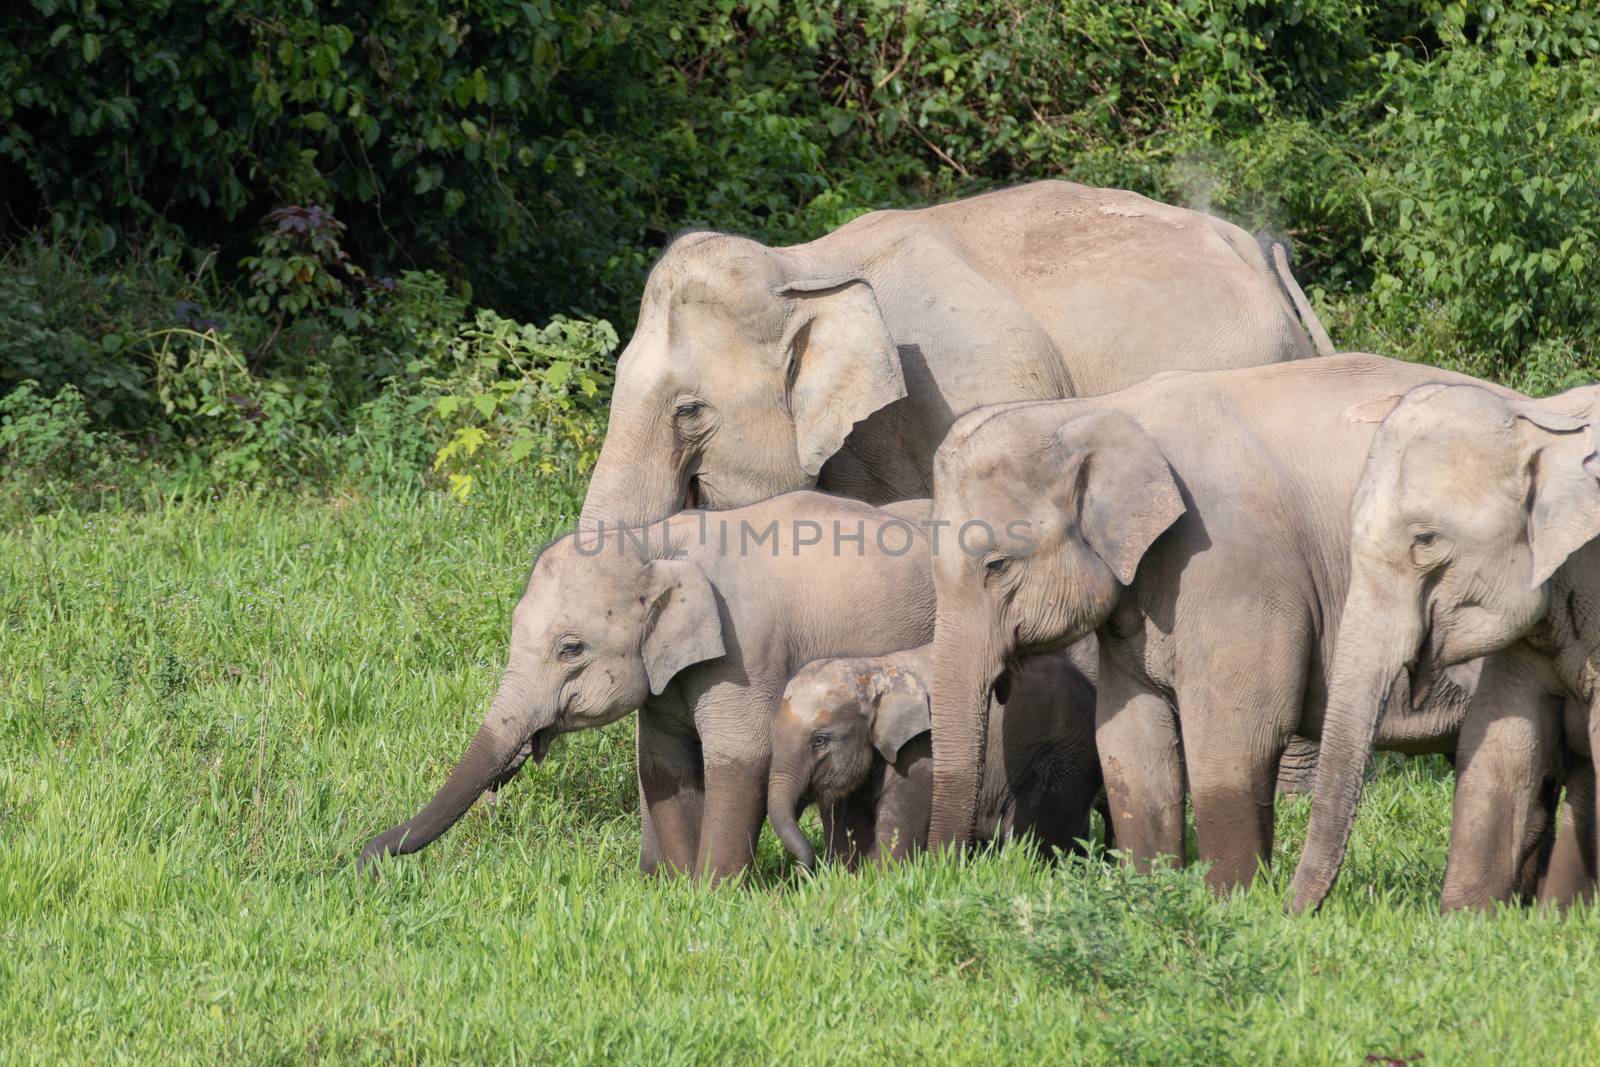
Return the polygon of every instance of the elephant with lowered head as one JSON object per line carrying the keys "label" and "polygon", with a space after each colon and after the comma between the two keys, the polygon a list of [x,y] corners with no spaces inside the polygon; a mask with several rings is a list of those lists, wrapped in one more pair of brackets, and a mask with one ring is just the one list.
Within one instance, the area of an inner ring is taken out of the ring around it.
{"label": "elephant with lowered head", "polygon": [[778,249],[732,235],[694,231],[671,242],[647,279],[635,332],[619,359],[607,434],[582,510],[585,521],[633,526],[655,521],[686,507],[726,509],[810,486],[875,503],[929,496],[932,455],[956,416],[976,406],[1017,400],[1094,395],[1122,388],[1160,371],[1257,365],[1332,351],[1277,245],[1265,253],[1248,233],[1220,219],[1123,192],[1049,180],[920,210],[873,212],[807,244]]}
{"label": "elephant with lowered head", "polygon": [[1351,831],[1373,735],[1412,712],[1390,694],[1409,688],[1413,704],[1431,691],[1448,666],[1484,656],[1477,697],[1462,728],[1444,906],[1484,906],[1532,891],[1541,831],[1550,820],[1565,747],[1575,758],[1567,761],[1568,813],[1556,851],[1551,897],[1558,902],[1593,892],[1596,853],[1593,757],[1600,751],[1600,716],[1592,712],[1600,691],[1600,468],[1595,427],[1600,426],[1600,387],[1591,386],[1533,401],[1481,383],[1420,386],[1389,400],[1366,460],[1351,516],[1351,573],[1331,683],[1311,824],[1294,885],[1295,910],[1320,905],[1337,876]]}
{"label": "elephant with lowered head", "polygon": [[[804,809],[814,802],[821,816],[828,857],[854,867],[863,861],[905,857],[926,845],[932,790],[928,646],[882,656],[823,660],[805,666],[789,682],[772,728],[772,762],[767,807],[772,828],[791,853],[809,868],[816,853],[797,822]],[[990,744],[979,817],[979,837],[1032,836],[1046,855],[1074,850],[1089,835],[1091,810],[1100,791],[1100,770],[1093,739],[1094,689],[1087,675],[1098,667],[1092,641],[1064,652],[1026,659],[1008,672],[990,717]]]}
{"label": "elephant with lowered head", "polygon": [[557,735],[608,724],[638,709],[638,780],[641,798],[641,867],[726,877],[748,866],[765,815],[771,720],[789,676],[801,665],[818,658],[881,653],[925,643],[931,636],[933,597],[926,537],[907,520],[927,503],[884,508],[804,491],[718,514],[684,513],[647,527],[568,535],[541,552],[511,619],[509,660],[487,717],[447,781],[417,815],[374,837],[362,851],[361,864],[426,847],[459,819],[486,788],[505,782],[528,759],[541,760]]}
{"label": "elephant with lowered head", "polygon": [[[972,832],[986,756],[987,714],[996,681],[1017,657],[1056,649],[1094,632],[1100,643],[1096,738],[1117,841],[1140,862],[1185,857],[1184,778],[1186,770],[1200,858],[1212,862],[1207,881],[1219,891],[1248,882],[1272,853],[1275,767],[1292,734],[1319,737],[1349,577],[1349,512],[1376,425],[1368,409],[1421,383],[1473,381],[1447,371],[1365,355],[1347,355],[1248,369],[1161,376],[1106,397],[1009,405],[970,413],[957,422],[936,460],[933,521],[949,537],[966,528],[979,551],[935,554],[936,617],[932,693],[934,795],[930,843],[966,839]],[[1384,719],[1376,738],[1383,747],[1410,752],[1452,752],[1467,699],[1457,684],[1440,684],[1414,714]]]}

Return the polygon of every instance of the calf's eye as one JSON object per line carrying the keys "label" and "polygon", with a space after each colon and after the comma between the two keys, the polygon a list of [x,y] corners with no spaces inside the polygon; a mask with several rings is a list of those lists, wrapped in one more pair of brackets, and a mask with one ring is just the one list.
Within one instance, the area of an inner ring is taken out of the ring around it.
{"label": "calf's eye", "polygon": [[830,739],[827,734],[815,734],[811,739],[810,746],[813,751],[819,751],[827,747]]}

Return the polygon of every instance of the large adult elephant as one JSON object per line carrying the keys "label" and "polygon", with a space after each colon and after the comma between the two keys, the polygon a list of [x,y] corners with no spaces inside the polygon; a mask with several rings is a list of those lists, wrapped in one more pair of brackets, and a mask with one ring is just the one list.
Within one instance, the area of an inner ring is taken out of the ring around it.
{"label": "large adult elephant", "polygon": [[[932,730],[935,790],[930,843],[964,840],[972,831],[994,685],[1010,662],[1097,634],[1100,649],[1096,739],[1118,844],[1140,861],[1185,856],[1184,771],[1192,799],[1198,850],[1218,891],[1247,882],[1271,855],[1275,768],[1291,736],[1319,737],[1349,571],[1348,514],[1376,426],[1371,410],[1421,383],[1473,381],[1436,368],[1353,354],[1282,365],[1159,378],[1098,398],[1016,404],[969,413],[956,423],[936,459],[933,521],[946,540],[935,553],[936,622],[933,649]],[[1421,711],[1382,720],[1377,739],[1383,747],[1410,752],[1451,752],[1467,707],[1462,688],[1441,684]]]}
{"label": "large adult elephant", "polygon": [[931,459],[954,418],[974,407],[1008,401],[1093,395],[1120,389],[1162,370],[1249,366],[1313,355],[1332,348],[1289,270],[1281,244],[1264,251],[1250,234],[1220,219],[1127,193],[1050,180],[919,210],[872,212],[815,241],[782,249],[711,231],[689,233],[671,242],[648,278],[634,335],[619,360],[607,437],[583,506],[584,520],[631,526],[656,521],[685,507],[729,508],[810,486],[877,504],[929,495]]}
{"label": "large adult elephant", "polygon": [[1371,447],[1351,516],[1351,574],[1324,729],[1326,758],[1319,770],[1308,840],[1294,881],[1294,910],[1317,906],[1330,890],[1345,854],[1374,733],[1410,710],[1389,698],[1397,680],[1408,679],[1411,694],[1426,694],[1446,666],[1483,655],[1480,688],[1462,731],[1445,906],[1487,905],[1530,891],[1537,854],[1529,847],[1550,813],[1564,745],[1575,758],[1567,764],[1568,818],[1556,849],[1550,896],[1559,902],[1592,893],[1596,869],[1594,758],[1600,751],[1600,556],[1600,387],[1586,387],[1541,400],[1523,399],[1486,386],[1420,387],[1394,399]]}

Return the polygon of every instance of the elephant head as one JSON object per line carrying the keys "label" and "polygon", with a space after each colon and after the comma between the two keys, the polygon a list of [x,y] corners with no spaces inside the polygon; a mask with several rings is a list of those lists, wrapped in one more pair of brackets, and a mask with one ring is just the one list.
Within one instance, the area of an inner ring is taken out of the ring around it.
{"label": "elephant head", "polygon": [[934,528],[942,534],[933,559],[937,604],[932,660],[934,802],[929,844],[968,840],[973,832],[986,753],[989,713],[997,684],[1017,657],[1058,649],[1087,636],[1107,621],[1151,545],[1186,509],[1172,470],[1155,442],[1131,417],[1088,400],[1016,404],[970,413],[958,421],[935,458]]}
{"label": "elephant head", "polygon": [[1332,668],[1308,840],[1294,880],[1293,910],[1318,906],[1331,888],[1345,854],[1375,733],[1394,693],[1410,692],[1410,707],[1420,708],[1445,668],[1502,650],[1540,627],[1550,607],[1550,580],[1574,552],[1600,534],[1600,469],[1587,410],[1600,396],[1587,389],[1536,402],[1470,385],[1423,385],[1366,416],[1383,421],[1372,443],[1351,511],[1351,574]]}
{"label": "elephant head", "polygon": [[583,520],[630,527],[659,520],[685,507],[729,508],[814,485],[823,463],[839,449],[855,424],[906,394],[901,363],[872,286],[860,273],[822,262],[800,249],[774,249],[743,238],[699,231],[677,238],[665,251],[646,282],[637,329],[619,360],[606,437],[583,507]]}
{"label": "elephant head", "polygon": [[686,560],[650,559],[610,546],[593,556],[579,551],[576,538],[569,536],[552,544],[536,560],[523,595],[513,611],[508,664],[488,713],[469,747],[436,795],[412,818],[377,835],[363,849],[360,862],[363,869],[380,856],[411,853],[428,845],[458,820],[485,788],[508,780],[526,759],[542,760],[556,735],[609,724],[641,705],[650,695],[660,695],[681,669],[725,654],[719,611],[710,581],[696,564]]}
{"label": "elephant head", "polygon": [[814,865],[815,851],[797,824],[800,813],[811,803],[827,808],[856,792],[867,782],[875,754],[893,766],[908,741],[931,728],[928,691],[915,674],[878,658],[821,660],[804,667],[790,680],[771,728],[772,754],[767,814],[780,840],[806,868]]}

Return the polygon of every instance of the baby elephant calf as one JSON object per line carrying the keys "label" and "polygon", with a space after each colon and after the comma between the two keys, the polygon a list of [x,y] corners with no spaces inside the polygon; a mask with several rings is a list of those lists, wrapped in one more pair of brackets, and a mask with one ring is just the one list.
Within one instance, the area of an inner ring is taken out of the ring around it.
{"label": "baby elephant calf", "polygon": [[[931,645],[914,649],[875,657],[823,659],[807,664],[789,682],[772,727],[767,812],[772,826],[789,851],[808,868],[815,862],[814,848],[798,826],[799,815],[813,802],[820,808],[828,857],[854,868],[863,860],[903,857],[926,846],[933,784],[929,690]],[[1101,773],[1094,741],[1095,688],[1073,660],[1076,655],[1093,671],[1093,641],[1065,652],[1033,657],[1010,669],[990,718],[989,758],[981,789],[977,835],[990,838],[1032,834],[1044,852],[1074,850],[1090,833],[1090,813],[1101,790]]]}

